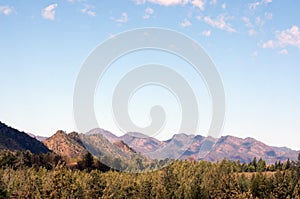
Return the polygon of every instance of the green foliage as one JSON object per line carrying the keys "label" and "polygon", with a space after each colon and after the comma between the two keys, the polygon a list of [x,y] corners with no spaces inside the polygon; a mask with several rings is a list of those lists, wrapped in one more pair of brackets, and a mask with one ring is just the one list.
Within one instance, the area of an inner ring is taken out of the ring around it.
{"label": "green foliage", "polygon": [[262,158],[260,158],[257,164],[256,172],[257,171],[258,172],[262,172],[266,171],[266,163],[263,159],[262,161]]}
{"label": "green foliage", "polygon": [[[132,173],[120,172],[111,170],[106,172],[100,171],[97,165],[101,165],[100,161],[93,158],[90,154],[86,154],[82,161],[80,170],[76,169],[71,169],[63,162],[56,163],[53,156],[37,156],[27,152],[15,153],[5,151],[0,154],[0,198],[141,198],[145,199],[156,198],[185,198],[189,199],[198,198],[243,198],[247,199],[264,198],[300,198],[300,189],[299,162],[295,162],[291,163],[290,167],[285,166],[289,163],[279,163],[285,165],[282,169],[275,172],[265,172],[267,168],[264,161],[260,159],[256,162],[256,168],[253,161],[248,164],[242,164],[238,162],[229,161],[225,159],[220,162],[212,163],[204,161],[175,161],[168,166],[154,172]],[[170,160],[159,161],[155,160],[154,165],[159,166],[160,162],[163,165]],[[254,167],[257,172],[245,172],[249,167]],[[146,166],[136,159],[138,163],[136,169]],[[48,168],[51,163],[53,166]]]}
{"label": "green foliage", "polygon": [[87,154],[84,156],[82,161],[78,162],[79,168],[83,168],[82,169],[84,168],[90,170],[91,170],[94,164],[94,159],[91,153],[87,152],[89,153],[85,153]]}
{"label": "green foliage", "polygon": [[41,154],[33,154],[29,151],[21,151],[13,152],[4,150],[0,152],[0,168],[6,168],[19,169],[33,167],[37,168],[41,166],[45,167],[47,169],[51,169],[55,167],[59,162],[63,162],[62,158],[60,156],[53,153]]}

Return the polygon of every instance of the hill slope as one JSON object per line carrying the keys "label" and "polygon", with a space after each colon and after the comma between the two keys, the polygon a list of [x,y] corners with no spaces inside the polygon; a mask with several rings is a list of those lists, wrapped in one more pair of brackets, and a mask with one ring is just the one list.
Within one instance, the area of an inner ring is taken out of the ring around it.
{"label": "hill slope", "polygon": [[160,141],[154,138],[139,134],[140,133],[128,133],[124,135],[116,138],[115,139],[121,140],[134,150],[150,158],[164,159],[164,158],[187,159],[191,159],[198,160],[203,159],[213,161],[221,160],[225,158],[229,160],[239,160],[242,162],[250,162],[254,157],[259,158],[263,158],[268,163],[275,163],[275,161],[286,161],[287,159],[296,160],[299,153],[299,151],[293,150],[286,147],[279,147],[269,146],[259,141],[252,138],[246,138],[244,139],[232,136],[223,136],[219,138],[206,137],[199,135],[176,134],[170,139],[166,141]]}
{"label": "hill slope", "polygon": [[13,151],[21,151],[28,150],[33,153],[37,154],[50,152],[50,150],[42,143],[36,139],[23,132],[21,132],[16,129],[12,128],[1,122],[0,123],[0,150],[4,150],[5,149]]}
{"label": "hill slope", "polygon": [[89,151],[91,153],[96,156],[109,156],[121,158],[127,158],[136,153],[135,151],[122,141],[117,140],[112,143],[101,134],[98,133],[94,134],[79,134],[76,132],[72,132],[68,134],[66,132],[59,130],[55,134],[48,138],[43,141],[46,146],[54,152],[64,157],[73,158],[81,157]]}
{"label": "hill slope", "polygon": [[119,137],[108,131],[101,129],[94,129],[86,134],[79,134],[75,132],[68,134],[60,130],[52,136],[46,139],[42,143],[26,134],[8,126],[0,122],[0,151],[5,149],[14,151],[16,150],[21,151],[28,150],[34,153],[46,153],[52,151],[62,156],[70,159],[79,160],[89,151],[94,155],[100,157],[111,157],[110,160],[115,158],[126,161],[132,157],[145,159],[138,153],[152,159],[163,159],[167,158],[182,159],[191,159],[198,160],[203,159],[211,161],[221,160],[225,158],[229,160],[239,160],[242,162],[250,162],[254,157],[259,158],[263,158],[268,163],[273,163],[276,161],[296,160],[300,151],[293,150],[286,147],[279,147],[269,146],[259,141],[252,138],[246,138],[244,139],[232,136],[223,136],[220,138],[205,137],[200,135],[175,134],[171,139],[165,141],[161,141],[151,137],[138,133],[128,133]]}
{"label": "hill slope", "polygon": [[29,136],[34,138],[40,141],[41,142],[48,138],[48,137],[41,136],[30,133],[27,133]]}
{"label": "hill slope", "polygon": [[249,162],[255,157],[264,159],[268,163],[273,163],[276,161],[285,161],[288,159],[292,160],[296,160],[297,156],[298,156],[299,152],[291,149],[278,147],[269,146],[259,141],[252,138],[246,138],[244,139],[232,136],[222,136],[217,142],[213,149],[208,155],[205,159],[212,160],[219,160],[223,158],[236,161],[236,160],[240,160],[242,162]]}
{"label": "hill slope", "polygon": [[67,134],[63,131],[59,130],[55,134],[43,141],[44,144],[50,149],[57,154],[58,154],[66,158],[76,159],[80,159],[88,152],[85,148],[83,144],[79,143],[80,139],[76,140],[78,136],[78,134],[74,133]]}

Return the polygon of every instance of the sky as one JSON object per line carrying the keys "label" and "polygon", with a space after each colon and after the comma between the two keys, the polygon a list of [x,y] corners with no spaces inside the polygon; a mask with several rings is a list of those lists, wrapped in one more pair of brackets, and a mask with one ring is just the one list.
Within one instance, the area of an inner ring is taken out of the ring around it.
{"label": "sky", "polygon": [[[76,79],[82,65],[89,55],[98,45],[122,32],[134,29],[148,27],[157,27],[170,29],[186,35],[198,43],[206,52],[213,61],[222,79],[226,98],[226,117],[222,135],[232,135],[244,138],[252,137],[273,146],[284,146],[300,150],[300,77],[300,1],[294,0],[281,1],[277,0],[232,1],[210,0],[94,0],[28,1],[0,0],[0,121],[23,131],[45,136],[49,136],[61,129],[68,132],[77,130],[73,114],[73,96]],[[171,66],[186,78],[195,92],[198,100],[200,122],[196,133],[206,135],[208,130],[211,118],[211,105],[210,96],[202,79],[197,76],[188,63],[169,53],[149,50],[127,54],[113,63],[99,82],[95,94],[95,111],[99,126],[118,135],[123,134],[114,121],[111,108],[111,97],[115,86],[125,73],[140,65],[153,62]],[[175,96],[162,87],[153,85],[137,90],[129,102],[129,114],[133,122],[141,127],[149,124],[149,111],[155,104],[161,104],[165,109],[167,121],[158,139],[166,139],[180,127],[180,106]]]}

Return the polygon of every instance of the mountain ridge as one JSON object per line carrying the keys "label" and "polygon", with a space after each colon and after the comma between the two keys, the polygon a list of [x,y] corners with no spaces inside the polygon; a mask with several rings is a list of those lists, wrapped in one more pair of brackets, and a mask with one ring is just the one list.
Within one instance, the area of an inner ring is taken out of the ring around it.
{"label": "mountain ridge", "polygon": [[[285,147],[270,146],[252,137],[241,138],[230,135],[221,136],[220,138],[207,137],[200,135],[195,135],[191,134],[189,135],[182,133],[173,135],[170,139],[163,141],[157,139],[140,133],[132,132],[127,133],[119,137],[110,132],[109,135],[114,135],[114,140],[121,140],[136,151],[148,157],[153,158],[165,157],[179,159],[187,159],[216,161],[221,160],[224,158],[231,160],[239,160],[242,162],[250,162],[254,157],[266,159],[266,163],[273,163],[277,161],[285,161],[288,159],[292,160],[296,159],[298,154],[300,151],[295,150]],[[101,133],[101,131],[94,131],[93,133]],[[168,149],[163,148],[168,145]],[[204,153],[205,157],[201,157]]]}
{"label": "mountain ridge", "polygon": [[4,150],[19,151],[23,151],[28,150],[33,153],[37,154],[50,152],[50,150],[42,143],[35,138],[34,138],[30,136],[26,133],[18,130],[7,125],[1,122],[0,123],[0,150]]}
{"label": "mountain ridge", "polygon": [[200,135],[174,134],[170,139],[163,141],[157,139],[137,132],[130,132],[118,137],[109,131],[99,128],[93,129],[85,134],[73,132],[68,134],[62,130],[58,131],[50,137],[44,140],[43,143],[23,132],[21,132],[0,122],[0,149],[17,150],[29,150],[34,153],[44,153],[52,151],[60,155],[73,159],[77,159],[82,157],[88,152],[92,151],[95,156],[103,156],[115,157],[120,159],[124,159],[141,154],[147,159],[176,159],[202,160],[217,161],[224,158],[235,161],[247,162],[251,161],[254,157],[265,159],[267,163],[273,163],[277,161],[295,160],[300,151],[295,150],[285,147],[270,146],[251,137],[241,138],[230,135],[221,136],[220,138],[207,137]]}

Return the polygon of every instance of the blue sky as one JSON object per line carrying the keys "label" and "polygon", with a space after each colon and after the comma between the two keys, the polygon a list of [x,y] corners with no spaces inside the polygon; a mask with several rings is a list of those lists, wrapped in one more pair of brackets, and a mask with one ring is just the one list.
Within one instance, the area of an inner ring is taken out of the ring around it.
{"label": "blue sky", "polygon": [[[82,64],[91,52],[102,42],[118,33],[135,28],[152,27],[168,28],[185,34],[199,43],[213,60],[222,78],[226,96],[226,119],[223,135],[228,134],[241,137],[253,137],[271,145],[286,146],[300,150],[300,124],[299,120],[300,110],[300,20],[300,1],[294,0],[279,1],[275,0],[232,1],[210,0],[150,0],[114,1],[102,0],[26,1],[0,0],[0,88],[1,92],[0,103],[0,121],[27,132],[49,136],[59,129],[68,131],[76,130],[73,115],[73,97],[74,85]],[[199,133],[205,135],[209,125],[211,114],[209,96],[203,83],[188,69],[188,65],[167,54],[148,51],[122,58],[113,64],[95,93],[95,109],[100,126],[115,133],[120,134],[112,119],[109,103],[110,89],[124,71],[130,70],[130,66],[155,61],[172,65],[188,78],[199,99],[200,119]],[[174,132],[178,126],[180,112],[175,97],[158,88],[146,88],[137,93],[130,104],[132,120],[141,125],[147,124],[148,109],[154,104],[160,103],[165,104],[168,121],[165,132]],[[152,101],[146,96],[150,94],[159,96]],[[108,95],[102,96],[100,91],[106,91]],[[161,135],[161,140],[169,136]],[[122,65],[129,68],[121,69]]]}

